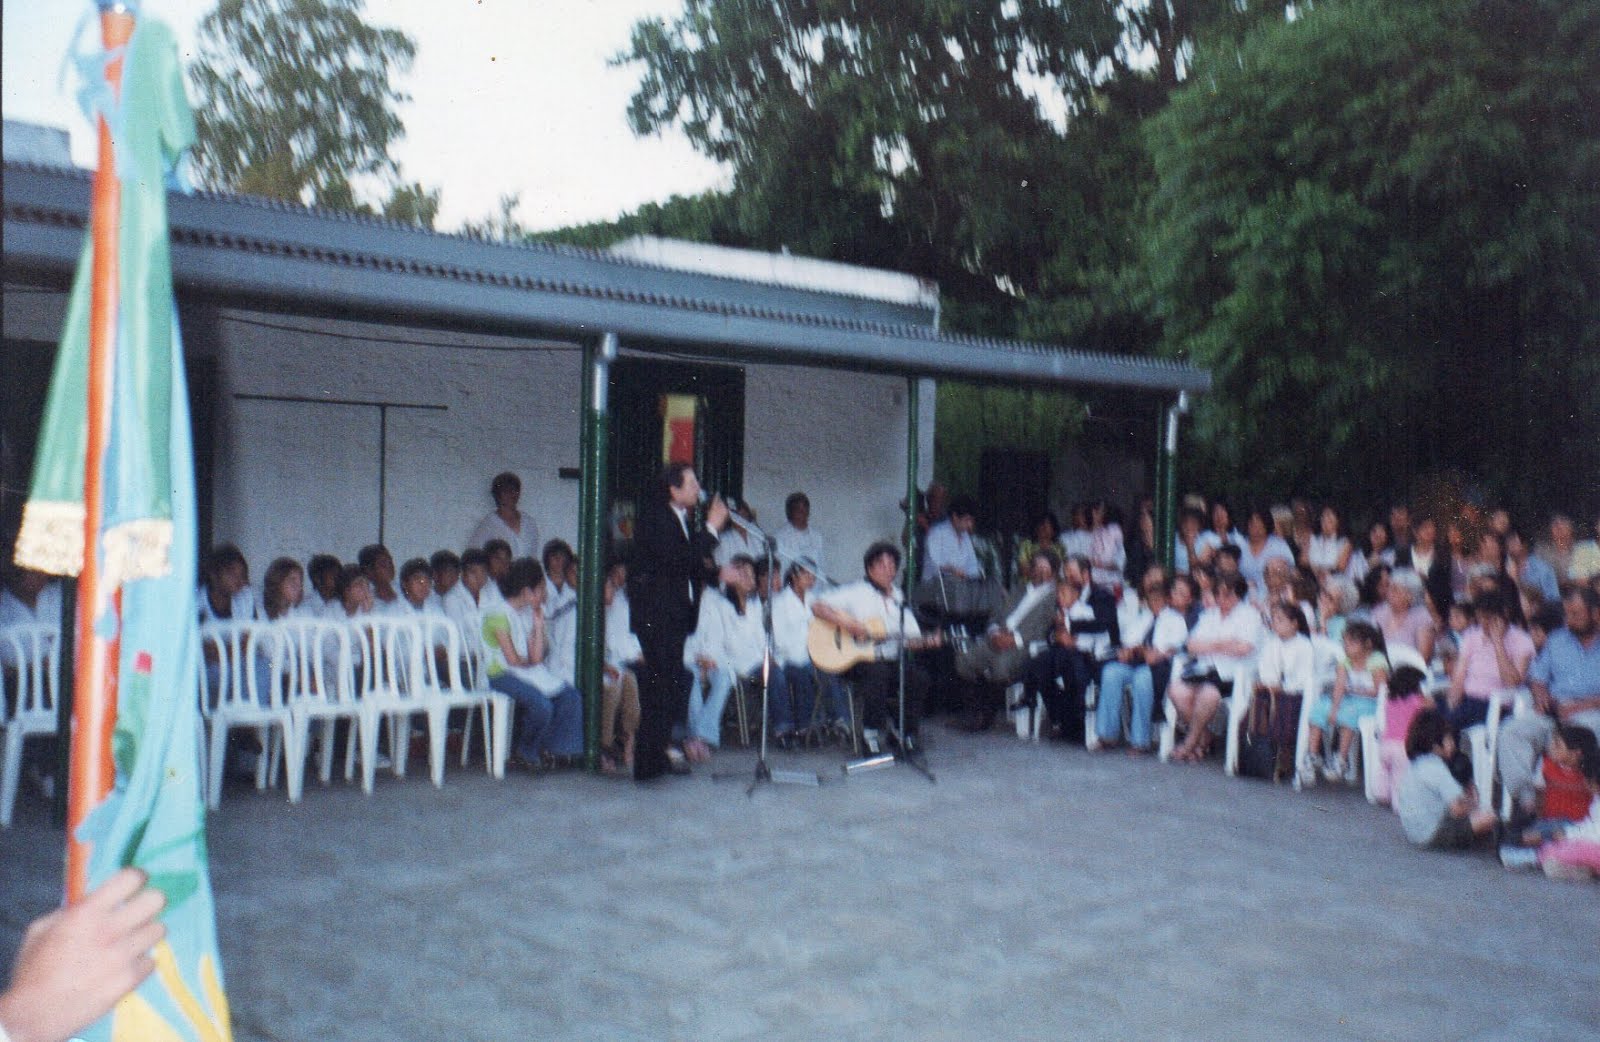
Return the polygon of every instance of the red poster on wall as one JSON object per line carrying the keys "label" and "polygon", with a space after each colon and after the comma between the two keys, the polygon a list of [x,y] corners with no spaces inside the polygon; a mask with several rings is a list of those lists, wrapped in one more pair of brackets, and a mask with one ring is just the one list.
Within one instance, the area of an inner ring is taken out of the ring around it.
{"label": "red poster on wall", "polygon": [[692,395],[667,394],[663,396],[663,431],[662,464],[694,463],[695,457],[698,398]]}

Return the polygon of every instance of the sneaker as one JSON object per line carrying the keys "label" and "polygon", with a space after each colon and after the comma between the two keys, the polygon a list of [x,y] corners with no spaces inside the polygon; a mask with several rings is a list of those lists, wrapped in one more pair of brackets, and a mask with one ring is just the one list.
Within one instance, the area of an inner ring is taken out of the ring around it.
{"label": "sneaker", "polygon": [[1537,848],[1509,846],[1500,846],[1499,855],[1502,866],[1509,871],[1523,871],[1536,869],[1539,865]]}
{"label": "sneaker", "polygon": [[1342,780],[1347,784],[1355,784],[1359,781],[1358,772],[1358,764],[1356,759],[1353,755],[1344,765]]}
{"label": "sneaker", "polygon": [[874,728],[863,728],[862,733],[862,741],[865,748],[868,753],[875,756],[880,754],[882,750],[881,737],[880,732]]}
{"label": "sneaker", "polygon": [[1322,777],[1326,781],[1332,783],[1341,781],[1343,774],[1343,766],[1339,758],[1335,755],[1331,754],[1324,757],[1321,766]]}
{"label": "sneaker", "polygon": [[1318,764],[1314,758],[1307,757],[1301,761],[1297,769],[1299,782],[1303,788],[1314,787],[1318,780]]}

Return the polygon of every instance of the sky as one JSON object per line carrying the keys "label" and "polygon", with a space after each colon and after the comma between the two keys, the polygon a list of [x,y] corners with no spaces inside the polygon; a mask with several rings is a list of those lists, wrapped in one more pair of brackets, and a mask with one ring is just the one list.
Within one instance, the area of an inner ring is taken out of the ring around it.
{"label": "sky", "polygon": [[[366,0],[367,21],[404,29],[418,45],[415,63],[399,86],[413,97],[401,113],[408,134],[393,152],[405,179],[443,190],[438,226],[444,231],[497,212],[501,195],[519,194],[518,217],[527,228],[540,230],[615,217],[646,202],[727,186],[728,173],[694,151],[680,135],[638,139],[627,126],[626,106],[638,76],[637,68],[608,68],[607,59],[625,46],[633,21],[653,15],[670,16],[682,5],[676,0]],[[59,87],[61,63],[82,14],[92,9],[91,0],[14,0],[3,5],[0,104],[6,117],[70,130],[77,164],[93,165],[93,137],[74,100],[72,78]],[[198,24],[216,0],[144,0],[142,12],[163,19],[176,31],[186,62],[196,42]]]}

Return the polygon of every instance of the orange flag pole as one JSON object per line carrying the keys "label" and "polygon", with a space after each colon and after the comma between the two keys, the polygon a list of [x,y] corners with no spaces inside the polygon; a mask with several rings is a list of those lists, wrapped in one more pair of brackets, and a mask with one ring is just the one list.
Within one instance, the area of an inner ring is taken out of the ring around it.
{"label": "orange flag pole", "polygon": [[[116,778],[111,743],[116,717],[120,616],[120,592],[102,589],[99,548],[103,510],[103,468],[110,428],[119,292],[120,191],[110,127],[104,114],[98,117],[98,168],[93,182],[91,232],[93,250],[87,391],[87,444],[84,487],[85,521],[83,565],[78,579],[76,660],[69,774],[66,892],[70,904],[86,895],[90,847],[79,839],[79,830],[89,815],[110,793]],[[120,5],[106,5],[101,12],[102,43],[107,51],[126,46],[132,36],[136,17]],[[114,93],[120,94],[123,61],[121,56],[107,66],[105,75]],[[113,625],[109,635],[96,630],[96,621],[108,608]]]}

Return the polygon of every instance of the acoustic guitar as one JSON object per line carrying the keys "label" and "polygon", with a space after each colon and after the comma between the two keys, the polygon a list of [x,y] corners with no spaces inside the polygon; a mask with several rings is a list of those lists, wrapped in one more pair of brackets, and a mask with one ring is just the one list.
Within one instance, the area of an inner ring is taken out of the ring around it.
{"label": "acoustic guitar", "polygon": [[[807,641],[808,650],[815,668],[832,675],[843,674],[858,664],[879,659],[879,651],[889,639],[886,626],[881,619],[869,619],[865,623],[869,636],[863,639],[855,638],[842,627],[814,617],[811,621]],[[941,632],[926,637],[909,639],[904,642],[907,649],[913,651],[940,646],[944,640]]]}

